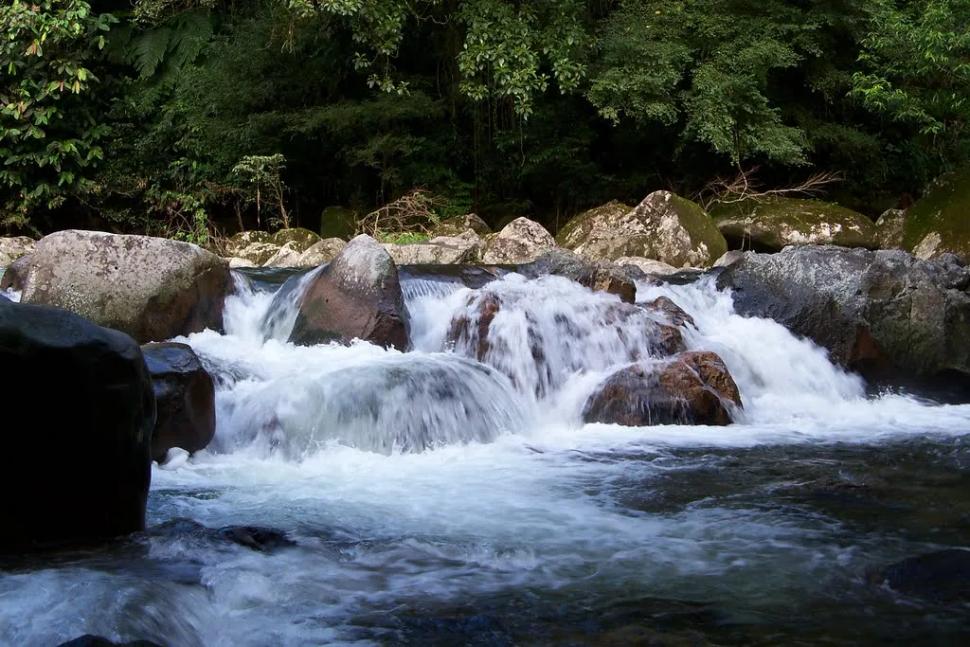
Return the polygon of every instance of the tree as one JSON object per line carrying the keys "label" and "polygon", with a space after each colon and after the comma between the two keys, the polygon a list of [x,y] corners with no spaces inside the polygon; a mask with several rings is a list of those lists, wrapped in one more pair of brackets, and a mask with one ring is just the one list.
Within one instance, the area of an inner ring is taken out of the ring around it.
{"label": "tree", "polygon": [[105,46],[105,33],[115,20],[108,14],[95,15],[85,0],[13,0],[0,8],[0,68],[3,72],[0,90],[0,189],[0,226],[28,226],[31,211],[40,208],[56,208],[69,195],[83,191],[90,186],[88,175],[103,155],[101,144],[109,129],[95,116],[93,94],[97,79],[89,65],[97,52]]}
{"label": "tree", "polygon": [[867,109],[884,118],[912,129],[913,133],[908,152],[923,157],[922,170],[932,176],[970,159],[970,0],[920,0],[900,4],[891,0],[874,0],[871,4],[868,30],[863,39],[859,60],[862,68],[853,75],[853,94]]}

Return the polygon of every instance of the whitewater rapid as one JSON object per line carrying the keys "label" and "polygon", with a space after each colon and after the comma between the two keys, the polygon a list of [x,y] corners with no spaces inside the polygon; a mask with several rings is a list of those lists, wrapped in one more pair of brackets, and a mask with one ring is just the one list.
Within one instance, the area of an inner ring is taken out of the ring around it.
{"label": "whitewater rapid", "polygon": [[[474,291],[453,280],[405,278],[403,287],[411,317],[413,350],[404,353],[364,343],[300,347],[285,342],[297,291],[283,299],[265,284],[240,274],[225,311],[225,335],[208,330],[180,340],[191,344],[217,380],[217,432],[212,446],[172,469],[154,468],[149,508],[150,526],[183,516],[211,527],[252,523],[284,530],[297,546],[267,553],[169,535],[152,536],[137,555],[102,555],[0,576],[0,634],[12,644],[47,645],[88,632],[126,640],[149,638],[177,645],[434,644],[445,632],[459,644],[513,644],[488,636],[536,636],[535,631],[576,631],[632,600],[675,600],[712,606],[718,614],[712,626],[782,621],[803,606],[830,620],[852,608],[835,591],[876,606],[887,603],[862,586],[865,569],[933,544],[897,536],[886,526],[859,532],[833,511],[771,496],[801,483],[861,479],[870,453],[910,456],[915,444],[961,461],[970,422],[970,406],[941,406],[893,393],[871,398],[859,378],[831,364],[823,350],[771,321],[736,315],[730,296],[705,279],[688,285],[638,285],[639,302],[666,295],[691,315],[697,325],[684,331],[687,348],[717,351],[742,392],[743,411],[729,427],[667,426],[636,428],[582,423],[583,403],[608,374],[632,361],[649,361],[657,321],[651,315],[620,308],[619,300],[554,276],[533,280],[510,274]],[[504,306],[492,322],[488,350],[479,361],[477,340],[455,341],[453,321],[476,316],[485,291],[499,296]]]}

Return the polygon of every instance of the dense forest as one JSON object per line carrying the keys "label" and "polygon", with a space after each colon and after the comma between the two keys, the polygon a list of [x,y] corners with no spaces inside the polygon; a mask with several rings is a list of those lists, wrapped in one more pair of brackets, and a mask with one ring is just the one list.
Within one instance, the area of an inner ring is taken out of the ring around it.
{"label": "dense forest", "polygon": [[697,198],[738,176],[764,186],[786,186],[821,177],[829,197],[871,215],[920,194],[929,180],[970,160],[970,0],[193,0],[9,0],[0,10],[0,225],[10,232],[38,233],[77,225],[203,240],[210,232],[297,224],[317,230],[325,214],[365,213],[418,187],[441,216],[474,210],[494,225],[524,214],[555,230],[576,211],[613,199],[636,201],[659,187]]}

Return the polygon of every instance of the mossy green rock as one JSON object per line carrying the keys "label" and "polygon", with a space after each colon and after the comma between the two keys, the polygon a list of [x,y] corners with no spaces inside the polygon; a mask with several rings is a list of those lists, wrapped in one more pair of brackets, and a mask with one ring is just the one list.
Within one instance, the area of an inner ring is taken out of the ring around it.
{"label": "mossy green rock", "polygon": [[698,204],[667,191],[657,191],[650,194],[636,208],[614,201],[577,215],[562,228],[557,237],[558,243],[584,257],[596,260],[614,260],[624,257],[640,257],[662,261],[676,267],[708,267],[727,250],[727,244],[712,220]]}
{"label": "mossy green rock", "polygon": [[321,240],[320,236],[310,230],[303,228],[290,228],[278,231],[273,236],[271,242],[276,245],[282,247],[288,244],[292,250],[300,254],[308,249]]}
{"label": "mossy green rock", "polygon": [[878,247],[877,231],[873,222],[864,215],[836,204],[817,200],[799,199],[780,197],[767,197],[747,200],[731,204],[721,204],[711,210],[718,228],[728,241],[732,249],[753,249],[766,252],[779,251],[786,246],[804,244],[830,244],[845,247],[859,247],[874,249]]}
{"label": "mossy green rock", "polygon": [[356,212],[345,207],[337,206],[331,206],[324,209],[322,213],[321,220],[320,236],[324,239],[329,238],[334,238],[349,239],[353,237],[356,231],[357,223],[357,216]]}
{"label": "mossy green rock", "polygon": [[903,247],[923,259],[935,258],[946,252],[957,254],[965,261],[970,261],[970,167],[942,177],[931,186],[926,195],[909,209],[903,231]]}
{"label": "mossy green rock", "polygon": [[434,229],[434,237],[445,236],[452,237],[459,236],[469,229],[478,235],[483,237],[493,232],[491,229],[477,214],[472,213],[446,219],[440,222]]}

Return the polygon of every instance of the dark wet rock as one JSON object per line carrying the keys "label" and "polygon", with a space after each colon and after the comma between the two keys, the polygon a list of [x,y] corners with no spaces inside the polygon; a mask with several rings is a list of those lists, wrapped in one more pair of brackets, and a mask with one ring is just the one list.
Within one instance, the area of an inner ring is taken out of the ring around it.
{"label": "dark wet rock", "polygon": [[8,459],[0,474],[0,509],[4,510],[0,534],[0,550],[8,551],[97,541],[143,529],[150,474],[150,445],[155,416],[155,398],[139,345],[127,335],[95,325],[61,308],[0,302],[0,389],[9,410],[4,426],[4,451]]}
{"label": "dark wet rock", "polygon": [[501,309],[502,304],[501,297],[493,292],[486,292],[479,299],[473,294],[469,299],[468,305],[474,305],[476,309],[475,316],[461,315],[453,318],[448,335],[449,344],[468,346],[474,348],[474,357],[480,361],[484,361],[490,349],[489,334],[489,329],[495,317]]}
{"label": "dark wet rock", "polygon": [[289,340],[299,345],[310,345],[338,341],[347,343],[357,338],[383,346],[406,350],[409,345],[409,317],[402,293],[398,272],[393,260],[379,243],[369,236],[361,235],[353,239],[335,259],[315,276],[300,299],[298,313]]}
{"label": "dark wet rock", "polygon": [[179,447],[191,453],[204,449],[211,441],[215,432],[215,391],[212,379],[191,347],[185,344],[168,342],[143,345],[142,349],[152,381],[156,400],[157,417],[152,439],[152,459],[163,463],[169,449]]}
{"label": "dark wet rock", "polygon": [[18,260],[4,273],[0,286],[22,290],[22,303],[55,306],[69,310],[101,325],[123,331],[140,342],[159,341],[209,328],[221,329],[224,300],[231,283],[227,261],[192,244],[154,237],[118,235],[92,231],[67,230],[51,234],[38,242],[33,253]]}
{"label": "dark wet rock", "polygon": [[905,559],[881,570],[876,578],[880,583],[884,583],[899,593],[945,603],[970,601],[970,550],[956,549],[947,549]]}
{"label": "dark wet rock", "polygon": [[740,395],[734,381],[723,362],[716,354],[708,352],[686,352],[669,362],[646,366],[638,364],[622,369],[610,376],[590,398],[584,408],[583,417],[585,421],[618,424],[628,426],[645,426],[663,424],[727,425],[731,423],[731,407],[741,407]]}
{"label": "dark wet rock", "polygon": [[288,538],[284,531],[268,527],[239,525],[211,528],[191,519],[185,518],[175,518],[148,530],[147,536],[177,539],[189,539],[206,543],[223,543],[227,542],[260,552],[266,552],[297,545],[294,541]]}
{"label": "dark wet rock", "polygon": [[951,255],[934,261],[922,261],[902,251],[850,249],[831,246],[797,246],[772,255],[749,253],[724,270],[717,279],[718,287],[732,289],[736,309],[741,315],[767,317],[778,321],[798,335],[806,336],[828,350],[834,361],[861,372],[871,379],[891,382],[904,378],[928,378],[948,373],[970,378],[970,271]]}
{"label": "dark wet rock", "polygon": [[685,325],[696,326],[692,317],[672,300],[666,296],[662,296],[650,301],[639,305],[645,309],[651,312],[657,313],[672,325],[680,327]]}
{"label": "dark wet rock", "polygon": [[626,303],[635,303],[636,291],[635,278],[630,270],[624,267],[607,262],[587,260],[570,251],[562,249],[553,249],[544,253],[531,263],[521,265],[516,268],[518,272],[530,278],[536,278],[547,275],[563,276],[579,283],[595,291],[601,291],[617,295]]}
{"label": "dark wet rock", "polygon": [[459,284],[472,289],[478,289],[502,277],[511,271],[505,267],[495,266],[463,265],[403,265],[398,268],[401,281],[412,279],[419,279]]}
{"label": "dark wet rock", "polygon": [[103,637],[87,634],[61,644],[57,647],[163,647],[157,643],[145,640],[138,640],[127,642],[114,642]]}

